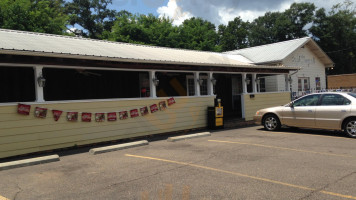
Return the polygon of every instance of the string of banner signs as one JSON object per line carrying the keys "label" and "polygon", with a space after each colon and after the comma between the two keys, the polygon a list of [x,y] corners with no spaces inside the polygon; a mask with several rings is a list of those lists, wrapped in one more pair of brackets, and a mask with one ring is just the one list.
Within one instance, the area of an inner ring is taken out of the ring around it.
{"label": "string of banner signs", "polygon": [[[35,117],[40,118],[47,118],[47,110],[51,110],[55,121],[58,121],[64,111],[67,113],[66,117],[68,121],[78,121],[78,115],[81,114],[81,121],[86,122],[92,122],[92,112],[79,112],[65,111],[45,108],[41,107],[36,107],[34,113]],[[107,121],[117,121],[117,112],[120,120],[123,120],[129,118],[129,112],[132,119],[139,116],[144,116],[150,113],[147,106],[145,106],[138,109],[133,109],[128,111],[110,112],[103,112],[95,113],[95,122],[102,122],[106,120],[106,114],[107,116]],[[159,110],[164,111],[167,107],[166,101],[161,101],[157,104],[153,104],[149,106],[151,113],[155,113]],[[17,110],[18,114],[29,115],[31,109],[31,105],[25,104],[20,103]],[[176,103],[174,98],[172,97],[167,100],[169,106],[170,106]]]}

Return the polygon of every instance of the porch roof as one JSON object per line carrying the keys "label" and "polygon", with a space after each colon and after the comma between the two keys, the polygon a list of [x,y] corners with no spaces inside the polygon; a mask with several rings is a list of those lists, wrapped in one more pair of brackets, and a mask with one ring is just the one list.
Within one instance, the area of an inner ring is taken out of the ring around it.
{"label": "porch roof", "polygon": [[294,67],[259,65],[251,64],[251,61],[240,55],[229,55],[220,53],[179,49],[143,45],[88,39],[75,37],[38,33],[12,30],[0,29],[0,54],[22,55],[64,58],[91,60],[97,60],[123,62],[136,63],[165,64],[185,65],[206,66],[207,70],[211,67],[220,67],[243,68],[296,70],[300,68]]}

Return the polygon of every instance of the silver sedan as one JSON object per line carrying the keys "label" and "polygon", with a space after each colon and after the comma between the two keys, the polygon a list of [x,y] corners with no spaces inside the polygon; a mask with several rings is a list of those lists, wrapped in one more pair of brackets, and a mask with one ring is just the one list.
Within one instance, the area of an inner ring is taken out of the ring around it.
{"label": "silver sedan", "polygon": [[274,107],[258,110],[253,120],[258,124],[262,124],[267,130],[271,131],[278,130],[283,125],[291,127],[311,128],[337,130],[343,130],[350,137],[356,138],[356,93],[328,92],[324,93],[316,93],[304,96],[283,106]]}

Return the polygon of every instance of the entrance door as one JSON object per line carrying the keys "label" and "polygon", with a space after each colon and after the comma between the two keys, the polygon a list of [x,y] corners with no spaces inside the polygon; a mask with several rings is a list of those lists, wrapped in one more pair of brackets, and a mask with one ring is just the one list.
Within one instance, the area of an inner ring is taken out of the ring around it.
{"label": "entrance door", "polygon": [[214,74],[215,79],[217,80],[215,88],[215,92],[217,96],[216,98],[218,98],[222,100],[222,106],[224,106],[224,117],[227,118],[241,118],[241,109],[241,96],[242,90],[241,75],[235,74],[237,75],[225,74]]}
{"label": "entrance door", "polygon": [[242,78],[241,75],[233,75],[231,76],[232,88],[232,110],[236,117],[242,117],[241,101],[242,87],[242,81],[241,83]]}
{"label": "entrance door", "polygon": [[309,91],[310,89],[310,79],[307,77],[301,77],[303,78],[298,78],[298,91]]}

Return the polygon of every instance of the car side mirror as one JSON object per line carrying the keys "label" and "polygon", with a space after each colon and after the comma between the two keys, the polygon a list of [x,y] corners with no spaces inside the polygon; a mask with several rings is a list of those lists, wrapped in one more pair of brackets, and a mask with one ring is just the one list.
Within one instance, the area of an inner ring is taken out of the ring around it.
{"label": "car side mirror", "polygon": [[294,102],[291,102],[289,106],[292,108],[294,108]]}

